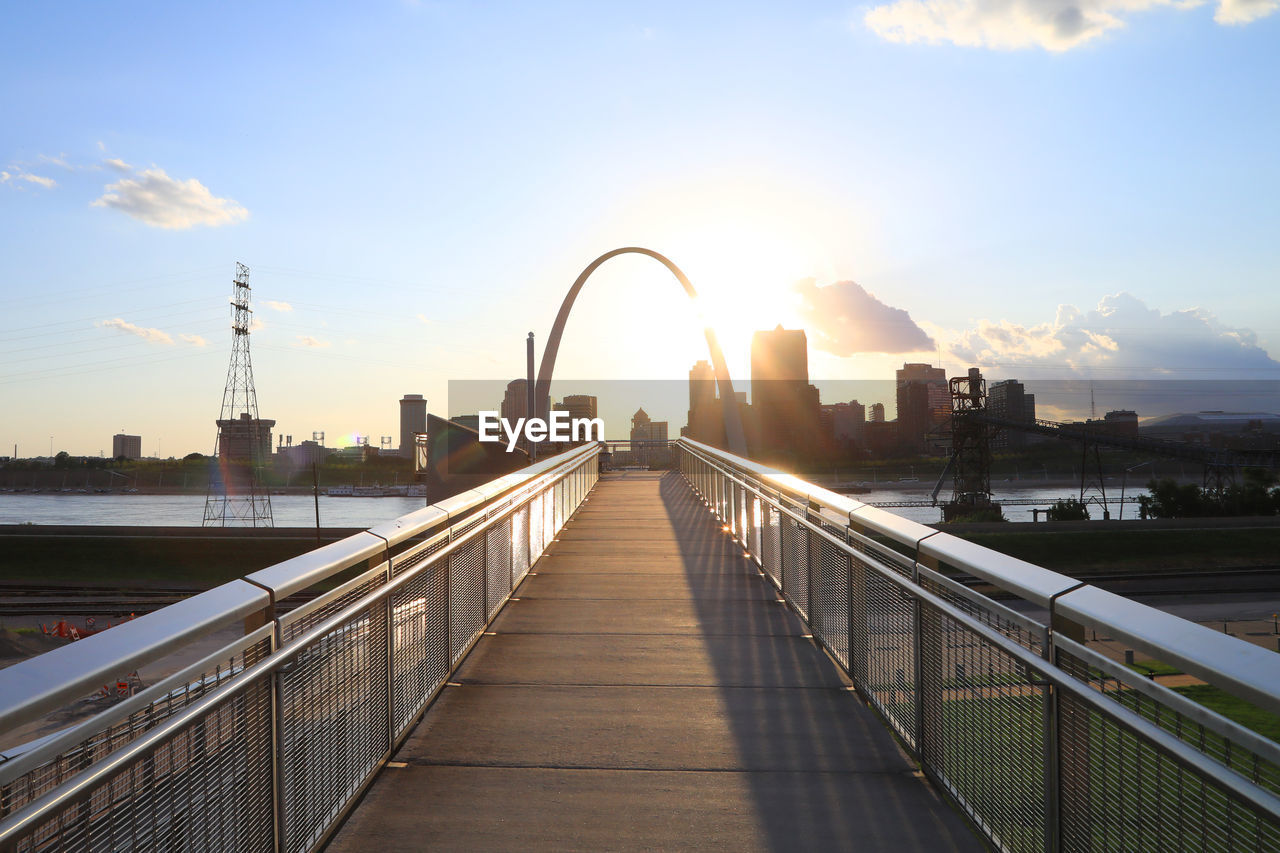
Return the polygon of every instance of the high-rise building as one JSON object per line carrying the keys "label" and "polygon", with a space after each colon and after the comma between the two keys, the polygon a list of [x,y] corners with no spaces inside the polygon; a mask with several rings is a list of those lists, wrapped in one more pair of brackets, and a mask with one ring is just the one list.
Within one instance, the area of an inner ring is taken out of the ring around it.
{"label": "high-rise building", "polygon": [[883,403],[872,403],[868,410],[867,420],[871,423],[882,423],[886,421],[885,408]]}
{"label": "high-rise building", "polygon": [[830,420],[831,436],[839,445],[846,445],[851,442],[861,442],[866,422],[866,408],[855,399],[847,403],[836,403],[822,406],[822,409],[827,412]]}
{"label": "high-rise building", "polygon": [[668,440],[668,421],[652,421],[642,407],[633,416],[630,437],[632,454],[642,464],[667,463],[670,459],[670,450],[664,445]]}
{"label": "high-rise building", "polygon": [[[514,423],[517,419],[529,417],[528,406],[528,384],[526,379],[521,378],[513,380],[507,384],[499,413],[501,418],[505,418]],[[544,410],[548,412],[551,410],[549,397],[545,402]]]}
{"label": "high-rise building", "polygon": [[[988,387],[986,408],[988,413],[993,416],[1019,422],[1032,423],[1035,419],[1034,395],[1026,393],[1023,384],[1013,379],[993,383]],[[991,440],[992,449],[1020,448],[1028,444],[1032,434],[1013,428],[1005,428],[994,431]]]}
{"label": "high-rise building", "polygon": [[921,363],[904,363],[904,367],[896,372],[896,394],[898,439],[903,449],[912,452],[920,452],[926,449],[926,435],[944,423],[950,412],[950,394],[944,369]]}
{"label": "high-rise building", "polygon": [[598,398],[591,395],[566,395],[561,403],[556,404],[555,408],[558,410],[567,411],[572,419],[596,419],[598,415]]}
{"label": "high-rise building", "polygon": [[687,414],[687,428],[682,433],[698,441],[718,447],[725,447],[724,422],[724,414],[722,403],[717,397],[717,387],[714,369],[708,361],[700,360],[689,370],[689,410]]}
{"label": "high-rise building", "polygon": [[400,401],[400,441],[398,451],[398,455],[405,457],[412,457],[414,452],[415,434],[421,434],[426,433],[427,400],[420,394],[405,394]]}
{"label": "high-rise building", "polygon": [[807,364],[807,339],[804,330],[786,330],[780,325],[771,331],[758,331],[753,334],[751,350],[751,381],[752,403],[757,426],[757,453],[764,458],[805,454],[815,447],[819,433],[818,400],[817,390],[809,384]]}
{"label": "high-rise building", "polygon": [[112,457],[116,459],[123,458],[134,460],[142,457],[142,444],[140,436],[123,434],[114,434],[112,442],[113,450]]}

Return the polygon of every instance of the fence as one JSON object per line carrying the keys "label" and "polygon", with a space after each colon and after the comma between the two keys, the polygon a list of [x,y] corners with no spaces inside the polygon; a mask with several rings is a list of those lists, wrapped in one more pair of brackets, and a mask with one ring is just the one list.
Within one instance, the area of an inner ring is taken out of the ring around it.
{"label": "fence", "polygon": [[[86,696],[98,685],[231,625],[245,624],[245,636],[160,682],[67,730],[0,755],[0,851],[96,850],[315,850],[326,839],[438,692],[551,539],[583,500],[598,476],[598,447],[586,445],[393,521],[245,577],[66,647],[0,671],[0,731],[12,730]],[[333,588],[289,610],[290,597],[323,583]]]}
{"label": "fence", "polygon": [[[1280,851],[1280,745],[1095,652],[1084,643],[1087,629],[1108,635],[1272,713],[1280,713],[1280,656],[1045,569],[1011,558],[691,440],[676,443],[678,469],[746,550],[933,780],[998,849],[1013,851]],[[955,578],[972,575],[1038,607],[1046,616],[1036,620],[972,590]]]}

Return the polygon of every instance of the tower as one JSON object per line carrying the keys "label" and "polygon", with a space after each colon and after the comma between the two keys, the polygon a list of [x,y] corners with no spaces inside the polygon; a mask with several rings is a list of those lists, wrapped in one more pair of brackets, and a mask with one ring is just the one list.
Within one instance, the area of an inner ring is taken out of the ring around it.
{"label": "tower", "polygon": [[204,513],[203,526],[236,526],[273,527],[273,519],[269,493],[264,482],[264,469],[271,447],[271,429],[276,422],[259,418],[249,347],[251,309],[250,305],[249,268],[237,262],[231,303],[233,344],[215,440],[214,461]]}
{"label": "tower", "polygon": [[[426,433],[427,411],[427,400],[420,394],[405,394],[400,401],[400,442],[397,453],[405,458],[412,457],[416,435]],[[384,450],[390,450],[389,445]]]}

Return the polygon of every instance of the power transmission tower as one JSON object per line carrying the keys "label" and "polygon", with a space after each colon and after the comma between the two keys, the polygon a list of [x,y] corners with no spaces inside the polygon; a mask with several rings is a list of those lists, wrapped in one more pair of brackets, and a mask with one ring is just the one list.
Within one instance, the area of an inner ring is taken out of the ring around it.
{"label": "power transmission tower", "polygon": [[266,458],[270,450],[270,429],[276,422],[260,420],[253,377],[249,343],[251,317],[249,275],[249,268],[238,262],[233,286],[232,311],[233,345],[221,407],[208,495],[204,512],[203,526],[236,526],[273,527],[270,495],[264,481]]}

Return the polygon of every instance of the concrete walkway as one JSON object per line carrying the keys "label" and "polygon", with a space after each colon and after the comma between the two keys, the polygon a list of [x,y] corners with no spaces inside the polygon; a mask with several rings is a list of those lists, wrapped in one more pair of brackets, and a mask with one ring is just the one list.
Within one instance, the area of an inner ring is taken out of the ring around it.
{"label": "concrete walkway", "polygon": [[708,850],[983,850],[982,842],[916,773],[890,736],[792,614],[676,473],[606,474],[485,636],[331,843],[330,851],[691,849]]}

